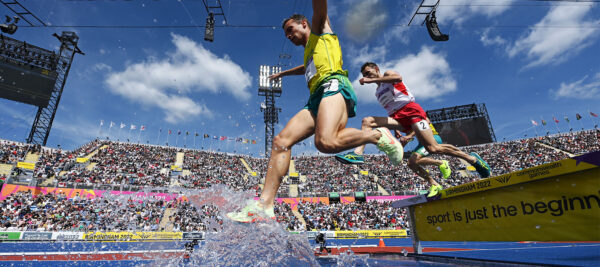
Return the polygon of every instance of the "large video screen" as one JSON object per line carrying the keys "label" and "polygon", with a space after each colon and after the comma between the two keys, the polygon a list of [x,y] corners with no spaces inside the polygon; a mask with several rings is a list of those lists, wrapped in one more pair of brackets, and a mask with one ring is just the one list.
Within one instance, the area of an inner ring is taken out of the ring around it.
{"label": "large video screen", "polygon": [[484,117],[478,117],[476,118],[472,118],[452,121],[439,123],[432,123],[445,143],[457,146],[466,146],[494,142],[488,128],[488,123]]}
{"label": "large video screen", "polygon": [[54,72],[34,67],[24,66],[17,62],[13,62],[4,58],[0,58],[0,98],[3,98],[40,107],[45,107],[47,106],[53,90],[57,76]]}

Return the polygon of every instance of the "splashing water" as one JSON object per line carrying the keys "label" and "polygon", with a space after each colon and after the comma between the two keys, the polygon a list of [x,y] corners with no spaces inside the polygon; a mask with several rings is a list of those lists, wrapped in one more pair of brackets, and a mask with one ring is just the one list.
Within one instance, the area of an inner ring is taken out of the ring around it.
{"label": "splashing water", "polygon": [[219,211],[217,218],[208,218],[207,229],[219,229],[215,231],[208,230],[205,235],[205,239],[194,251],[190,256],[189,260],[183,261],[179,258],[177,261],[157,262],[157,265],[185,265],[194,266],[198,265],[207,266],[319,266],[306,235],[302,234],[292,234],[285,230],[283,226],[274,221],[262,223],[243,224],[224,219],[227,212],[236,211],[244,207],[255,193],[251,191],[243,192],[233,191],[223,185],[215,185],[210,188],[200,190],[180,189],[200,212],[203,205],[215,205]]}

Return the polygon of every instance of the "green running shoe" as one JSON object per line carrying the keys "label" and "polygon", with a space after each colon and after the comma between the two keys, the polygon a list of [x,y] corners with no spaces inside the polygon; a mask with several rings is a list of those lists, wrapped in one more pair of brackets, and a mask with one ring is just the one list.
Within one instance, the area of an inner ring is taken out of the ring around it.
{"label": "green running shoe", "polygon": [[490,176],[491,174],[491,170],[489,166],[477,153],[473,152],[472,152],[469,154],[477,159],[474,165],[473,166],[480,175],[482,178],[486,178]]}
{"label": "green running shoe", "polygon": [[432,185],[429,189],[429,195],[428,193],[427,197],[431,197],[435,196],[440,193],[440,191],[444,188],[440,185]]}
{"label": "green running shoe", "polygon": [[353,152],[349,152],[345,154],[339,154],[335,156],[335,159],[344,164],[364,164],[364,159],[363,155],[360,155]]}
{"label": "green running shoe", "polygon": [[447,179],[451,174],[451,169],[447,160],[442,160],[443,164],[439,165],[440,172],[442,173],[442,177],[443,179]]}
{"label": "green running shoe", "polygon": [[248,223],[252,223],[260,221],[264,221],[275,220],[274,208],[273,207],[265,209],[259,206],[259,201],[253,201],[245,207],[239,212],[231,212],[226,214],[227,217],[232,220],[237,222]]}
{"label": "green running shoe", "polygon": [[385,153],[394,165],[398,165],[402,162],[403,156],[403,147],[401,143],[393,136],[387,128],[383,127],[378,128],[374,129],[379,131],[383,134],[379,139],[377,144],[377,148],[381,151]]}

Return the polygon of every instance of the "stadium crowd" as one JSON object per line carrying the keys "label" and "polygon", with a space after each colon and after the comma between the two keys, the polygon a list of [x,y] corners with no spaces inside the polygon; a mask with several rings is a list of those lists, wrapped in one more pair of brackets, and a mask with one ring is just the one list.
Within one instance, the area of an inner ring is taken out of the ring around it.
{"label": "stadium crowd", "polygon": [[[49,179],[59,183],[77,183],[87,185],[134,185],[152,188],[159,187],[180,186],[186,188],[207,188],[216,184],[224,184],[235,190],[252,190],[258,193],[268,166],[266,159],[222,153],[157,146],[95,140],[72,151],[46,148],[9,141],[0,140],[0,163],[13,165],[24,160],[29,152],[40,155],[32,176],[43,181]],[[21,192],[10,195],[0,202],[0,230],[42,230],[46,231],[129,230],[158,231],[165,229],[159,226],[167,209],[173,209],[166,219],[175,230],[188,231],[201,231],[215,229],[222,223],[221,214],[214,206],[196,207],[187,202],[165,201],[158,199],[132,200],[67,198],[62,194],[33,195],[29,192]],[[329,156],[294,156],[296,170],[301,176],[298,186],[299,195],[334,192],[345,194],[363,190],[369,194],[412,194],[427,187],[423,180],[419,178],[404,164],[396,166],[390,164],[385,155],[366,155],[364,166],[342,165]],[[590,130],[579,132],[463,147],[465,152],[478,152],[490,165],[495,176],[566,158],[570,156],[600,150],[600,130]],[[277,220],[291,230],[314,229],[390,229],[407,227],[403,211],[391,208],[388,203],[377,202],[334,204],[311,203],[303,202],[297,206],[302,218],[296,217],[288,204],[276,204]],[[467,163],[453,158],[432,156],[436,158],[449,160],[454,172],[448,180],[436,179],[446,187],[480,179]],[[178,152],[184,152],[182,170],[172,170]],[[288,186],[297,180],[287,179],[279,193],[287,193]],[[441,177],[437,168],[427,167],[433,177]],[[78,158],[90,156],[87,162],[77,162]]]}
{"label": "stadium crowd", "polygon": [[306,229],[318,231],[335,230],[378,229],[376,230],[391,229],[405,229],[408,225],[406,219],[406,214],[404,210],[392,208],[390,201],[382,202],[371,201],[367,202],[335,203],[325,204],[320,202],[316,203],[301,202],[298,206],[298,210],[301,214],[306,223]]}

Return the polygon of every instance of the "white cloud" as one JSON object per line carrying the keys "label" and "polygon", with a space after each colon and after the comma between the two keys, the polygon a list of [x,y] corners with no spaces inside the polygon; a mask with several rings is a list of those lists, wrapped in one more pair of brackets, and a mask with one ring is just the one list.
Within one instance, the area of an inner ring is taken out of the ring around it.
{"label": "white cloud", "polygon": [[[471,18],[480,15],[490,18],[498,15],[509,9],[511,4],[514,0],[497,0],[493,1],[494,5],[489,5],[489,2],[482,2],[467,0],[454,0],[452,1],[442,1],[436,12],[437,21],[442,25],[449,23],[459,25]],[[432,4],[436,1],[430,0],[425,2],[425,4]],[[421,21],[425,17],[420,17]]]}
{"label": "white cloud", "polygon": [[361,66],[366,62],[377,62],[384,61],[387,53],[387,46],[385,45],[377,46],[371,49],[369,45],[366,45],[360,48],[356,48],[355,46],[350,46],[349,52],[349,56],[344,58],[348,58],[353,69]]}
{"label": "white cloud", "polygon": [[[423,46],[419,53],[407,55],[399,59],[386,62],[375,62],[379,65],[382,72],[386,70],[395,70],[401,74],[407,87],[411,90],[417,100],[433,99],[457,90],[457,83],[453,76],[450,66],[443,54],[434,52],[430,47]],[[353,81],[353,85],[356,91],[358,99],[362,103],[376,103],[377,101],[374,93],[376,84],[362,85],[357,81],[363,76],[359,74]]]}
{"label": "white cloud", "polygon": [[579,80],[569,84],[561,83],[560,88],[556,90],[552,91],[552,93],[555,99],[564,98],[586,99],[595,98],[600,98],[600,72],[593,77],[588,79],[588,74]]}
{"label": "white cloud", "polygon": [[[598,24],[600,20],[597,21],[585,20],[585,15],[593,8],[589,5],[576,5],[573,3],[567,6],[565,5],[553,6],[542,20],[536,24],[534,29],[530,30],[528,34],[519,39],[512,45],[508,47],[507,52],[510,57],[514,57],[523,53],[530,62],[526,67],[531,67],[550,64],[558,64],[566,60],[591,44],[593,39],[597,36],[598,28],[592,27]],[[547,27],[549,26],[565,26],[563,27]]]}
{"label": "white cloud", "polygon": [[485,46],[499,45],[503,45],[507,43],[507,41],[499,36],[490,37],[489,35],[490,29],[488,28],[486,29],[485,29],[480,38],[480,40],[484,45]]}
{"label": "white cloud", "polygon": [[361,42],[367,41],[379,33],[384,29],[385,23],[388,17],[387,12],[379,0],[365,0],[356,2],[350,5],[350,10],[344,15],[344,27],[348,37],[356,41]]}
{"label": "white cloud", "polygon": [[251,76],[227,56],[219,57],[212,53],[201,45],[183,36],[172,34],[172,41],[175,46],[175,51],[168,53],[166,58],[160,60],[150,56],[143,62],[131,64],[122,72],[113,72],[109,74],[105,82],[113,93],[121,96],[150,108],[160,108],[165,114],[165,120],[172,123],[189,119],[194,116],[201,115],[211,116],[211,112],[206,106],[193,100],[189,95],[194,92],[210,92],[214,93],[227,92],[240,101],[248,100],[250,96],[249,87],[251,83]]}

